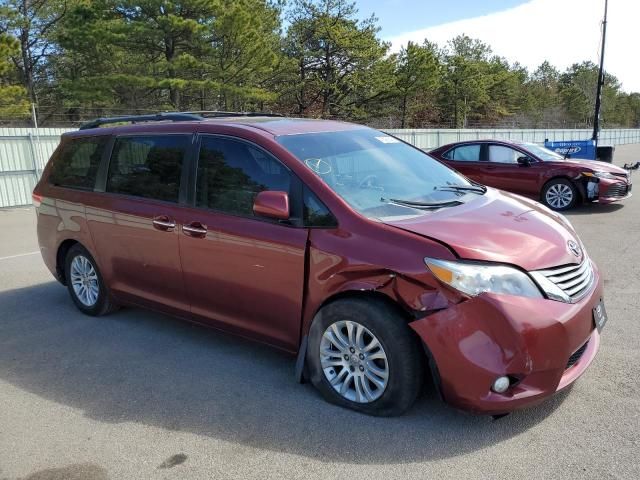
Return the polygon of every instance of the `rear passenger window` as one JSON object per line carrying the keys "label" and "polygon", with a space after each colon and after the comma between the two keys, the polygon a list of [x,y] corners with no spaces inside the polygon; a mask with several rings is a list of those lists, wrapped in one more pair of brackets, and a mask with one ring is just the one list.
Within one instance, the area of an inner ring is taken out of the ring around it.
{"label": "rear passenger window", "polygon": [[517,158],[525,155],[511,148],[505,146],[497,145],[489,145],[489,162],[504,163],[517,164]]}
{"label": "rear passenger window", "polygon": [[177,203],[179,198],[180,182],[183,162],[191,140],[191,136],[179,135],[159,136],[121,137],[116,140],[110,163],[106,191]]}
{"label": "rear passenger window", "polygon": [[198,160],[196,195],[196,206],[203,207],[238,215],[253,216],[253,204],[256,194],[266,190],[290,192],[290,174],[287,168],[273,157],[263,151],[244,142],[227,138],[203,137]]}
{"label": "rear passenger window", "polygon": [[445,154],[445,158],[456,161],[480,161],[480,144],[470,145],[461,146],[449,151]]}
{"label": "rear passenger window", "polygon": [[97,174],[104,148],[109,139],[106,135],[99,137],[88,137],[72,139],[65,142],[61,145],[61,149],[52,162],[52,169],[49,178],[49,182],[54,185],[75,188],[93,190]]}

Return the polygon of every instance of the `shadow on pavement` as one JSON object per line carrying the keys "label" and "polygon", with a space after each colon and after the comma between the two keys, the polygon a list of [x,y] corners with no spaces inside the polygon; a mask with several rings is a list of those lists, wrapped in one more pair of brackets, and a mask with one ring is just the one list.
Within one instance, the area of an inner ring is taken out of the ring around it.
{"label": "shadow on pavement", "polygon": [[333,462],[362,463],[400,463],[451,457],[492,445],[517,435],[551,415],[566,397],[566,392],[557,395],[539,407],[516,413],[500,420],[464,414],[445,406],[430,388],[409,413],[399,418],[373,418],[327,404],[310,385],[298,385],[294,379],[294,359],[276,350],[157,314],[136,309],[126,309],[107,317],[95,318],[84,316],[75,309],[64,288],[53,281],[27,288],[0,292],[0,379],[49,400],[82,410],[89,418],[108,423],[132,422],[213,437],[251,447],[286,452]]}
{"label": "shadow on pavement", "polygon": [[568,217],[580,215],[605,214],[614,212],[624,208],[624,203],[600,204],[594,203],[596,204],[584,204],[580,206],[562,213]]}

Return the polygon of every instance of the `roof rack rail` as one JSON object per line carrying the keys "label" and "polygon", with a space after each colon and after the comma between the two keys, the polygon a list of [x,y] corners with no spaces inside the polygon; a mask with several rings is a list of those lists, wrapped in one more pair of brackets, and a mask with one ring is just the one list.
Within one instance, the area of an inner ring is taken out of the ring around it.
{"label": "roof rack rail", "polygon": [[262,116],[267,117],[283,117],[282,114],[267,112],[245,112],[223,111],[211,111],[203,110],[201,111],[193,111],[183,112],[181,113],[200,115],[206,118],[215,118],[234,117],[238,116],[253,117],[258,117]]}
{"label": "roof rack rail", "polygon": [[108,117],[99,118],[83,124],[78,128],[81,130],[90,129],[109,124],[131,122],[129,123],[162,121],[200,121],[209,118],[215,118],[236,117],[240,116],[249,117],[257,117],[261,116],[270,117],[283,117],[283,115],[275,113],[259,112],[243,112],[221,111],[191,111],[187,112],[163,112],[155,114]]}
{"label": "roof rack rail", "polygon": [[83,124],[78,128],[81,130],[96,128],[103,125],[109,124],[129,122],[131,123],[157,121],[200,121],[204,119],[203,116],[190,112],[164,112],[150,115],[138,115],[114,117],[100,118]]}

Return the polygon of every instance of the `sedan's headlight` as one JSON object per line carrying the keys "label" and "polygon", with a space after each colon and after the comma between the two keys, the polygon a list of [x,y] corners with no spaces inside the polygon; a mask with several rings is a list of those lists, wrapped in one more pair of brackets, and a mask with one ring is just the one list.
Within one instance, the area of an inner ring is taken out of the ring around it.
{"label": "sedan's headlight", "polygon": [[594,176],[599,178],[614,179],[618,178],[614,175],[608,172],[594,171],[596,172],[583,172],[582,174],[587,177]]}
{"label": "sedan's headlight", "polygon": [[539,289],[528,275],[514,268],[503,265],[496,265],[459,261],[447,261],[426,257],[424,260],[426,265],[439,280],[464,293],[473,296],[486,292],[536,298],[543,298]]}

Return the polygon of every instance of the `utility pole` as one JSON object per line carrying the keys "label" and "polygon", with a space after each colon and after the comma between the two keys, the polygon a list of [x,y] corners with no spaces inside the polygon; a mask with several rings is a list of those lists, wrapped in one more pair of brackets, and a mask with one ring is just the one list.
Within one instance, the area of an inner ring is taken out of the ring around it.
{"label": "utility pole", "polygon": [[605,75],[603,67],[604,61],[605,47],[607,19],[608,0],[605,0],[604,18],[602,24],[602,37],[601,52],[599,68],[597,88],[596,96],[592,138],[596,143],[597,148],[598,137],[600,126],[600,114],[602,91],[604,83]]}

